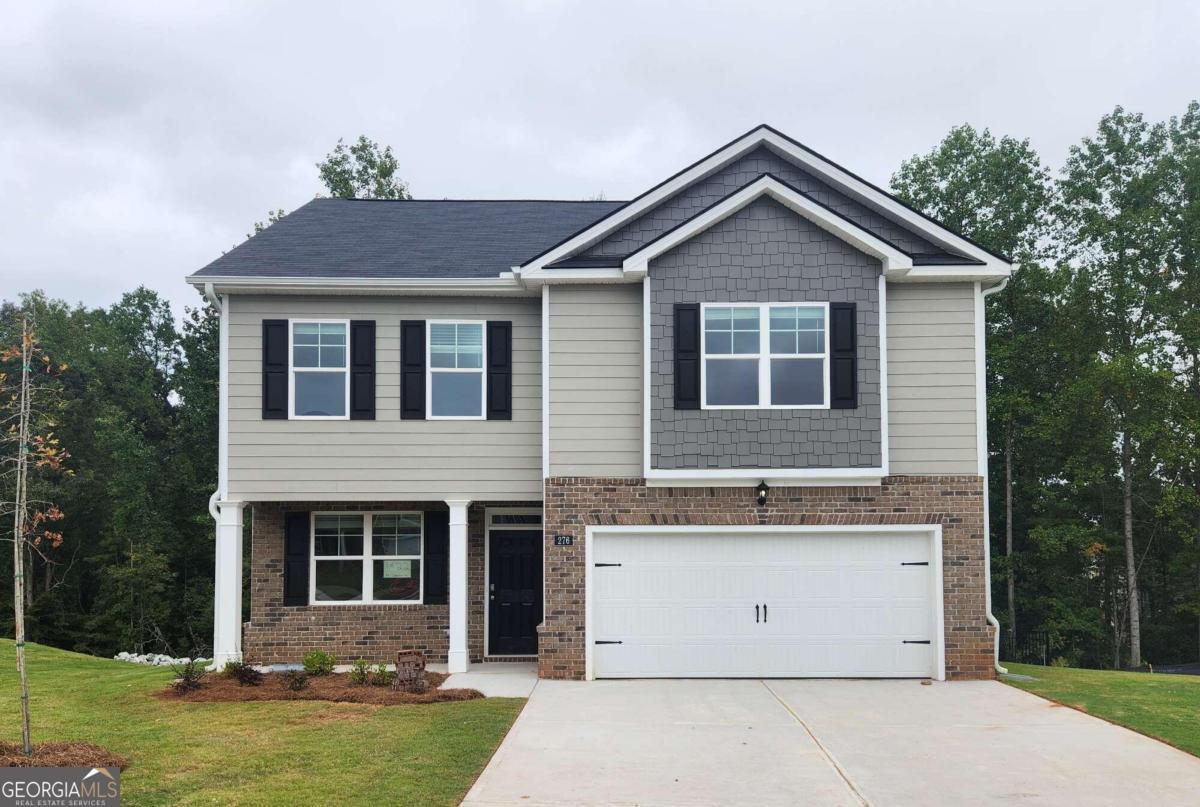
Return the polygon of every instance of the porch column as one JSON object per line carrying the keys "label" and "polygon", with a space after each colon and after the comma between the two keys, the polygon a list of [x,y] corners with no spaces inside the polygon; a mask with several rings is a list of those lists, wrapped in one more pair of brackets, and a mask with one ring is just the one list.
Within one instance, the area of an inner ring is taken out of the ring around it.
{"label": "porch column", "polygon": [[465,672],[469,665],[469,653],[467,643],[467,601],[468,574],[467,567],[467,511],[470,500],[446,500],[449,510],[449,632],[448,672]]}
{"label": "porch column", "polygon": [[243,502],[224,501],[217,503],[218,514],[216,530],[215,587],[213,655],[214,666],[220,670],[229,661],[240,661],[242,657],[242,592]]}

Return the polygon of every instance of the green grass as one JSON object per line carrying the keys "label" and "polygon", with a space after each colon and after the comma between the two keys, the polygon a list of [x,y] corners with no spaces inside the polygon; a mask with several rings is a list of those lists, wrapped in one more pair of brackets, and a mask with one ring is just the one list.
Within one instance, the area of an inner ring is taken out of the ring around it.
{"label": "green grass", "polygon": [[1200,757],[1200,676],[1152,674],[1050,667],[1003,662],[1010,672],[1035,677],[1034,681],[1004,680],[1008,684],[1156,738]]}
{"label": "green grass", "polygon": [[[34,742],[73,740],[93,742],[128,757],[131,766],[122,774],[122,801],[132,805],[186,804],[296,805],[311,804],[457,804],[486,764],[523,705],[523,699],[487,699],[453,703],[384,707],[305,701],[242,703],[186,703],[153,697],[173,678],[170,670],[95,658],[31,644],[28,649]],[[0,739],[20,740],[19,697],[13,641],[0,639]]]}

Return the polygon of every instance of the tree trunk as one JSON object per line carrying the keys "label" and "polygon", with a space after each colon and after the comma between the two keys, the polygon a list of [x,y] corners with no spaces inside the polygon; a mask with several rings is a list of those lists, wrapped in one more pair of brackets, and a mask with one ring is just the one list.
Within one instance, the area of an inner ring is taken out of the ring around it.
{"label": "tree trunk", "polygon": [[25,574],[26,568],[24,546],[26,525],[27,489],[27,450],[29,442],[30,382],[29,377],[32,348],[32,337],[29,322],[23,318],[21,358],[22,364],[19,407],[13,542],[14,610],[14,633],[16,657],[21,691],[20,697],[22,716],[22,739],[25,756],[31,756],[33,751],[31,737],[28,684],[25,654]]}
{"label": "tree trunk", "polygon": [[1141,666],[1141,641],[1137,562],[1134,545],[1133,522],[1133,508],[1132,447],[1128,431],[1122,433],[1121,456],[1121,463],[1123,478],[1123,522],[1126,563],[1130,650],[1130,666],[1136,668]]}
{"label": "tree trunk", "polygon": [[1017,619],[1015,596],[1015,575],[1013,555],[1013,484],[1012,480],[1013,436],[1011,423],[1008,425],[1005,437],[1005,544],[1007,563],[1007,600],[1009,615],[1010,641],[1015,652]]}

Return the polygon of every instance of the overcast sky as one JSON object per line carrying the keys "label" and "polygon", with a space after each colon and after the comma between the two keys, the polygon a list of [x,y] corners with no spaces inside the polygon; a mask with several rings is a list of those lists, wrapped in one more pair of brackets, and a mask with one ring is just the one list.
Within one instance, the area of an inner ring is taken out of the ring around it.
{"label": "overcast sky", "polygon": [[338,140],[363,134],[392,147],[417,198],[629,198],[760,122],[768,122],[876,183],[885,184],[903,157],[930,149],[952,125],[964,122],[1029,139],[1054,168],[1116,103],[1163,120],[1200,95],[1200,2],[802,2],[659,3],[585,2],[228,2],[60,3],[6,3],[0,23],[0,297],[37,287],[72,301],[104,306],[140,283],[161,291],[179,308],[199,299],[181,280],[238,242],[272,208],[294,209],[321,190],[314,166]]}

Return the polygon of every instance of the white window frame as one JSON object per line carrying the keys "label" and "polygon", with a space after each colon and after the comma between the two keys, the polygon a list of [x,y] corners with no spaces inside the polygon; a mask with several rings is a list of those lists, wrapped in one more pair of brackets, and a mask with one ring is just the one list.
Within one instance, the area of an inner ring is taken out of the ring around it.
{"label": "white window frame", "polygon": [[[426,377],[426,420],[487,420],[487,393],[486,384],[487,362],[487,320],[464,320],[426,320],[426,350],[425,355]],[[481,330],[481,367],[477,370],[473,368],[433,368],[432,363],[432,328],[436,325],[479,325]],[[432,407],[433,391],[433,375],[435,373],[480,373],[480,415],[435,415]]]}
{"label": "white window frame", "polygon": [[[701,349],[700,362],[701,410],[817,410],[830,408],[830,326],[828,302],[795,302],[774,301],[765,303],[702,302],[700,315]],[[779,354],[770,352],[770,309],[776,307],[820,308],[823,312],[824,322],[824,353]],[[706,312],[710,308],[742,308],[757,309],[759,313],[759,348],[756,354],[721,354],[709,356],[707,350]],[[770,402],[771,390],[770,364],[772,359],[805,359],[823,358],[823,402],[818,404],[774,404]],[[758,364],[758,404],[708,404],[707,399],[707,363],[710,358],[714,360],[756,360]]]}
{"label": "white window frame", "polygon": [[[368,604],[395,605],[419,605],[424,603],[424,585],[426,569],[424,550],[426,532],[424,511],[355,511],[315,511],[310,514],[309,575],[309,604],[315,606],[352,606]],[[317,556],[315,550],[315,528],[317,516],[351,516],[361,518],[363,523],[363,554],[354,556]],[[420,543],[419,554],[415,556],[375,555],[373,551],[373,517],[385,515],[417,516],[420,524]],[[409,559],[419,561],[419,598],[410,600],[375,599],[373,588],[373,562],[377,559]],[[357,560],[362,562],[362,598],[355,600],[316,600],[316,567],[318,560],[324,561],[339,560]]]}
{"label": "white window frame", "polygon": [[[289,419],[294,420],[350,420],[350,385],[349,381],[350,355],[350,319],[294,318],[288,320],[288,385]],[[346,337],[345,352],[345,366],[341,368],[295,368],[294,363],[294,329],[297,324],[341,324],[345,326]],[[344,377],[345,401],[343,415],[296,415],[295,375],[297,371],[304,373],[342,373]]]}

